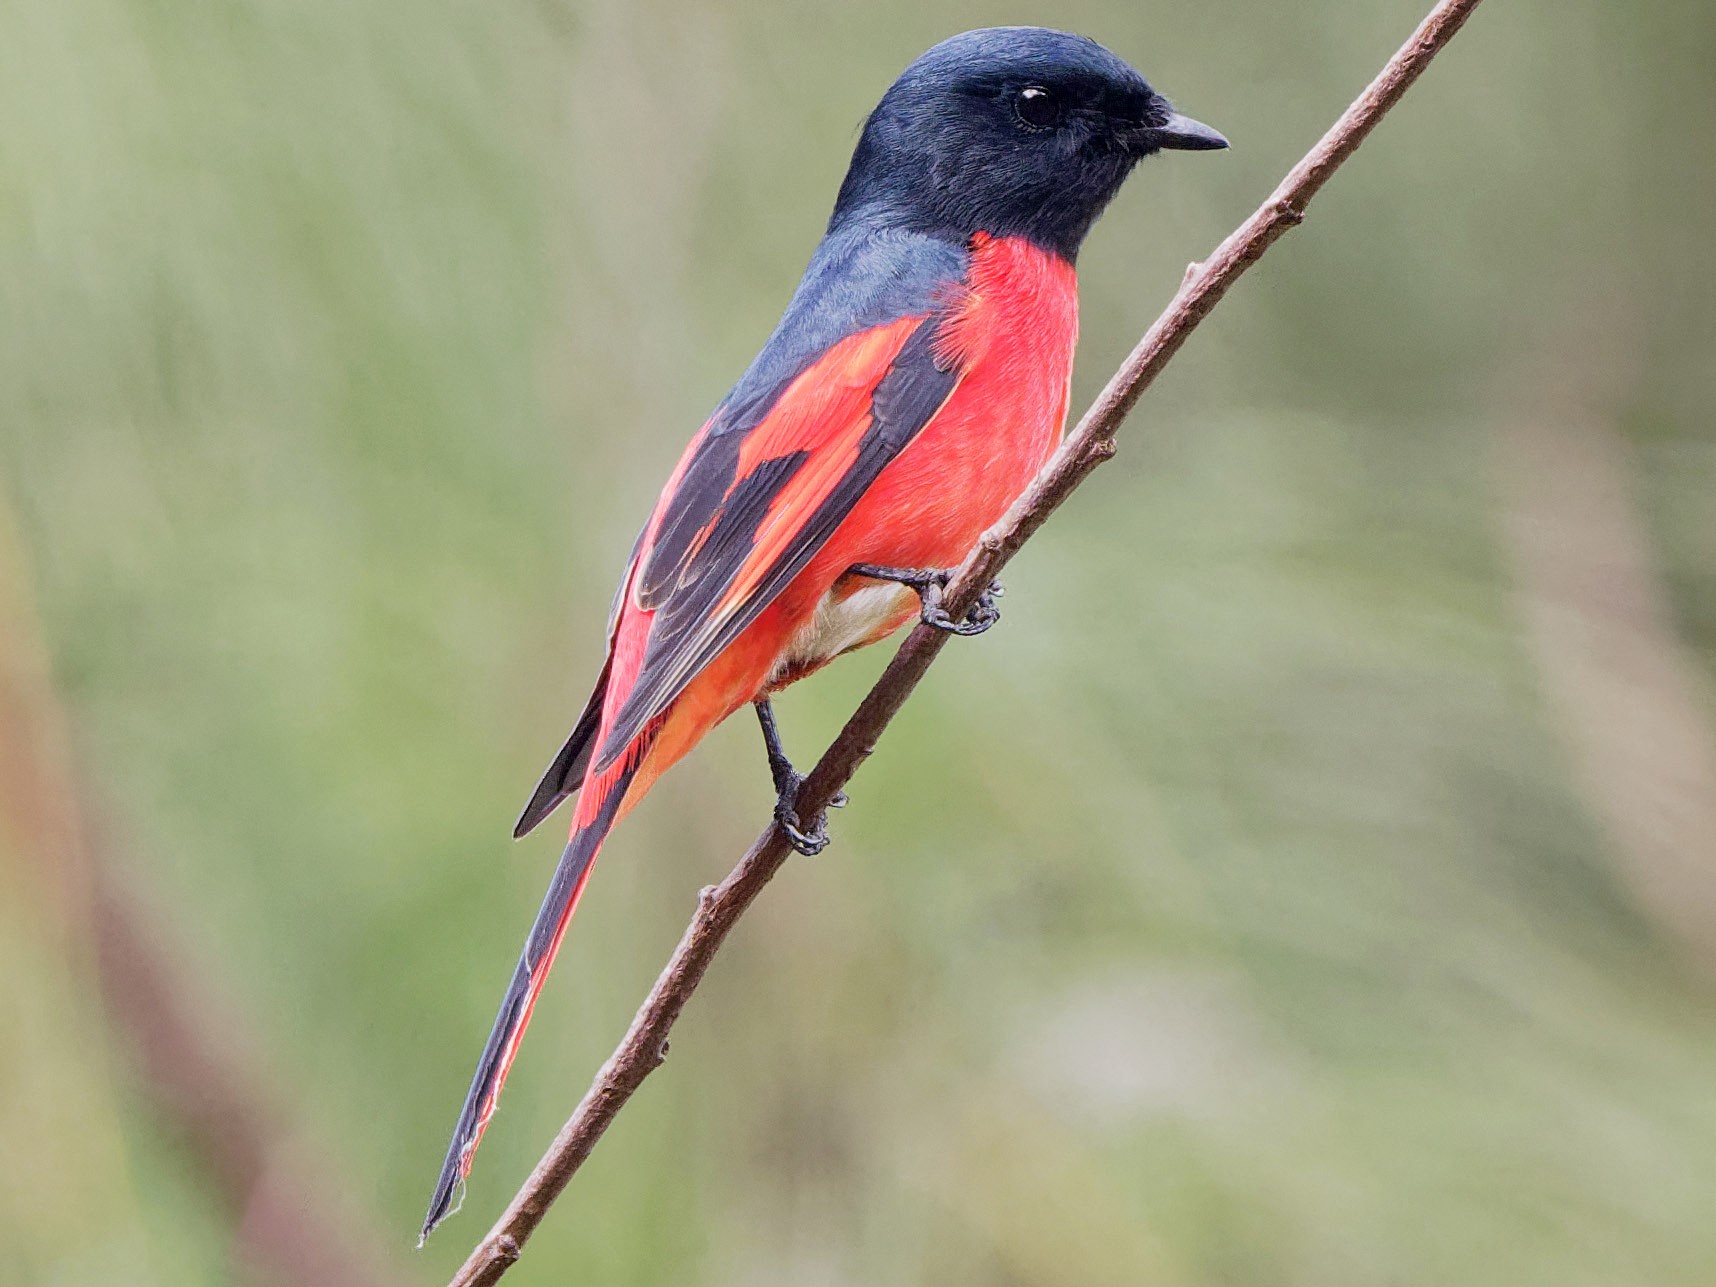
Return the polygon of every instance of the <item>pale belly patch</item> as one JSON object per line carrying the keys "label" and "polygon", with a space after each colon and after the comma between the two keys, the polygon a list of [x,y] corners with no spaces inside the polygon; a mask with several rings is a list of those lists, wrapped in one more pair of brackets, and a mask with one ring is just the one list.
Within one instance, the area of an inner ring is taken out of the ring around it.
{"label": "pale belly patch", "polygon": [[916,592],[907,587],[890,583],[871,583],[838,599],[832,590],[824,595],[812,617],[793,635],[775,669],[772,679],[797,671],[811,669],[860,644],[914,606],[917,600]]}

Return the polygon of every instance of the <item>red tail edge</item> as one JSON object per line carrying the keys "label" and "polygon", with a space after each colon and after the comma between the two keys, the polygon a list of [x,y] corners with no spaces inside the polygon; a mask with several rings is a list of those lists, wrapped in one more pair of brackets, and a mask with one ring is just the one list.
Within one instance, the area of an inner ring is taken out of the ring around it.
{"label": "red tail edge", "polygon": [[[594,816],[574,831],[560,859],[506,991],[464,1101],[421,1230],[419,1246],[457,1206],[477,1148],[494,1110],[536,1003],[590,875],[601,846],[614,823],[641,758],[641,746],[612,770]],[[586,783],[587,800],[598,784]]]}

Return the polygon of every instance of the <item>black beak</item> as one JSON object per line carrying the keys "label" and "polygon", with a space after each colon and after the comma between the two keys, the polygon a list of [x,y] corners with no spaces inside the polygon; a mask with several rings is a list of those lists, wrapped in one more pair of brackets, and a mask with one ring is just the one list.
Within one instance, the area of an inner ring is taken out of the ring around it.
{"label": "black beak", "polygon": [[1154,147],[1164,149],[1197,151],[1227,149],[1229,141],[1216,130],[1182,114],[1173,111],[1164,124],[1150,128],[1144,133]]}

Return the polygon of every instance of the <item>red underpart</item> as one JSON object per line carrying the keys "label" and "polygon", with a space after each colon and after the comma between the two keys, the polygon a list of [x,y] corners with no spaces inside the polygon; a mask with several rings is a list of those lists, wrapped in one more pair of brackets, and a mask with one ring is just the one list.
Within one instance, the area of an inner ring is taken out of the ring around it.
{"label": "red underpart", "polygon": [[[1077,327],[1076,275],[1070,263],[1023,241],[976,236],[967,288],[937,354],[963,372],[954,390],[917,436],[889,463],[817,554],[751,625],[703,669],[612,765],[584,780],[571,821],[572,836],[600,821],[602,807],[616,789],[627,792],[609,826],[630,811],[659,777],[722,720],[757,697],[818,668],[835,655],[799,658],[787,674],[778,673],[789,646],[830,594],[841,598],[872,582],[842,577],[856,562],[932,569],[957,564],[1031,481],[1059,440],[1066,414]],[[728,598],[739,601],[792,537],[795,515],[807,515],[850,466],[867,425],[870,393],[922,318],[906,318],[840,342],[801,376],[744,447],[738,473],[781,453],[810,447],[811,455],[759,529],[759,541]],[[632,591],[633,566],[613,630],[611,663],[594,763],[642,668],[654,613],[638,605]],[[496,1077],[457,1160],[461,1176],[468,1168],[591,868],[586,866],[561,913],[549,947],[532,972],[522,1011],[500,1052]],[[639,548],[648,551],[667,505],[704,435],[689,445],[665,490]],[[918,615],[915,595],[901,593],[899,609],[859,644],[878,641]]]}
{"label": "red underpart", "polygon": [[[1020,239],[999,239],[977,234],[967,294],[944,340],[944,352],[964,373],[958,385],[924,429],[885,469],[809,564],[750,626],[691,682],[670,707],[621,806],[622,817],[664,772],[721,720],[767,691],[787,645],[815,613],[827,593],[853,593],[859,584],[841,577],[856,562],[927,568],[955,566],[1029,484],[1059,441],[1066,415],[1077,330],[1077,282],[1073,265]],[[619,626],[608,710],[617,710],[637,673],[650,615],[627,600]],[[839,356],[844,370],[889,362],[911,329],[897,324],[849,340],[865,344],[869,361],[854,363],[837,347],[819,367]],[[875,642],[916,617],[916,598],[904,596],[898,614],[864,642]],[[572,825],[595,815],[602,784],[591,782],[580,797]],[[827,454],[833,470],[851,459],[844,448]],[[844,434],[855,449],[863,422]],[[816,668],[796,667],[792,680]],[[769,433],[777,446],[791,436]],[[867,398],[868,386],[853,392]]]}

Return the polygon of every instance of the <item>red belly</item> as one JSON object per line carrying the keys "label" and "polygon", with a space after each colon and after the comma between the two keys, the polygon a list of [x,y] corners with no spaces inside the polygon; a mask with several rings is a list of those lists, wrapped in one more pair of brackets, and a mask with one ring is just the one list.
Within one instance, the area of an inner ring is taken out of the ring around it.
{"label": "red belly", "polygon": [[[883,471],[816,556],[746,630],[690,684],[675,702],[628,793],[628,806],[717,722],[765,692],[809,673],[850,645],[835,646],[824,655],[793,655],[785,673],[778,673],[797,639],[802,649],[828,596],[846,597],[869,583],[841,577],[856,562],[931,569],[956,565],[1027,487],[1058,441],[1065,418],[1076,328],[1076,285],[1070,265],[1020,241],[985,240],[974,251],[971,294],[957,333],[965,373],[946,403],[912,442]],[[917,597],[907,592],[862,642],[874,642],[917,616]]]}

